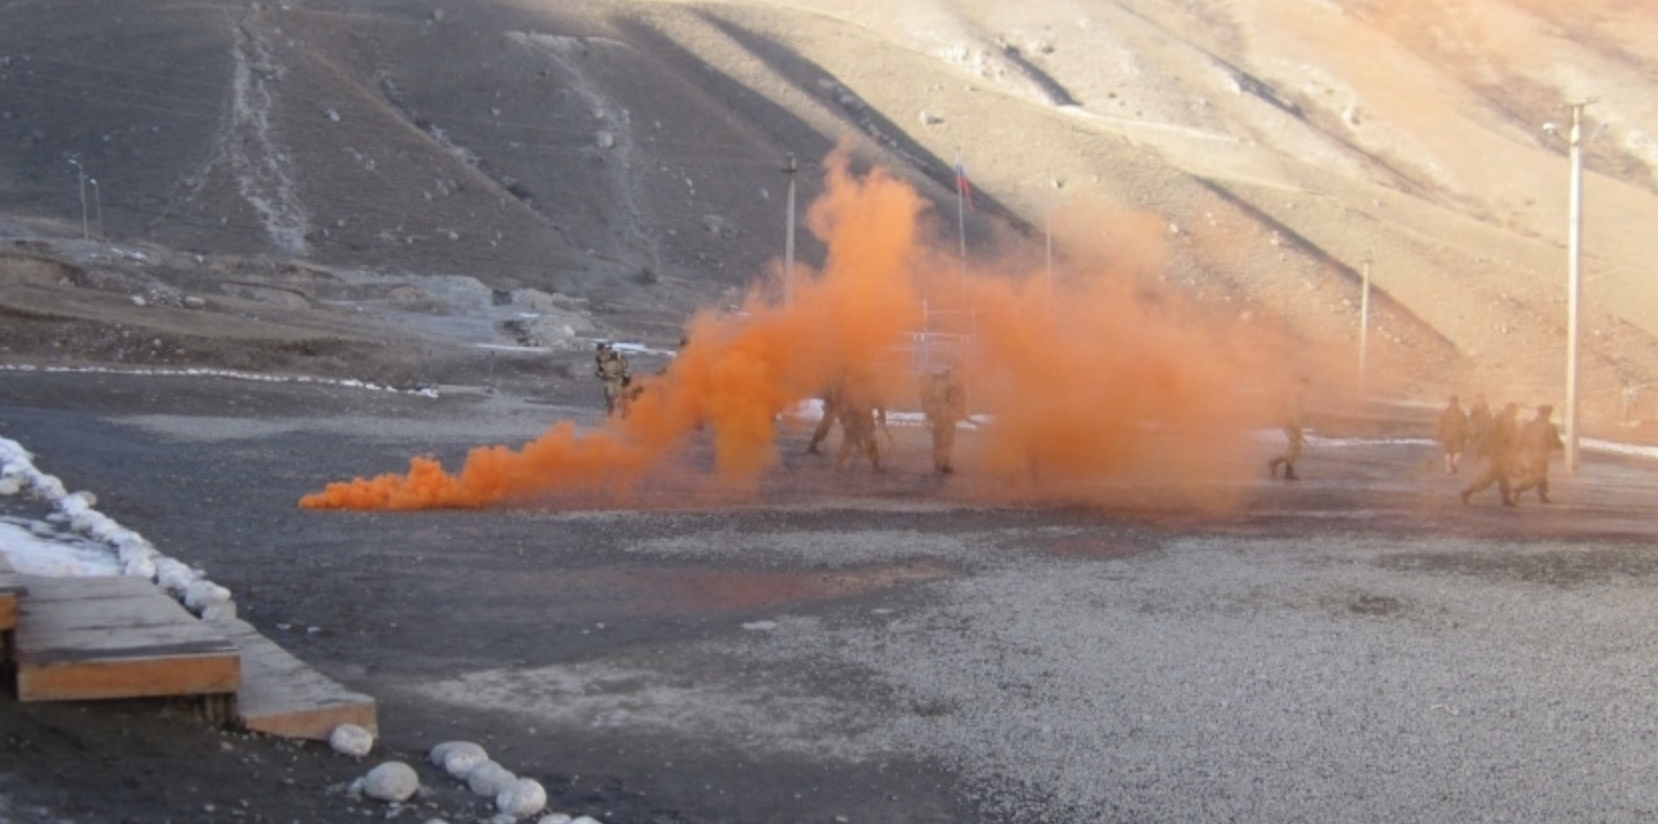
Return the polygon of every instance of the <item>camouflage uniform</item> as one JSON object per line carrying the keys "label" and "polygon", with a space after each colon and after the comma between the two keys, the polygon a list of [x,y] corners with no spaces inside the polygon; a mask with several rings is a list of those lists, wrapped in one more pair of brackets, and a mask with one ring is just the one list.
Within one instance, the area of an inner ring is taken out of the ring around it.
{"label": "camouflage uniform", "polygon": [[820,454],[819,444],[827,438],[838,416],[838,398],[841,393],[841,389],[838,382],[825,389],[821,397],[821,417],[813,433],[806,451],[810,454]]}
{"label": "camouflage uniform", "polygon": [[1295,464],[1306,443],[1301,421],[1304,396],[1305,381],[1303,380],[1285,401],[1282,412],[1281,428],[1285,435],[1286,443],[1284,451],[1269,461],[1269,471],[1276,479],[1279,466],[1284,466],[1284,480],[1301,480],[1295,471]]}
{"label": "camouflage uniform", "polygon": [[941,474],[948,474],[954,471],[951,462],[957,422],[967,418],[965,389],[958,377],[948,368],[921,375],[918,385],[918,390],[926,420],[931,431],[933,445],[932,458],[935,471]]}
{"label": "camouflage uniform", "polygon": [[842,427],[842,440],[835,467],[838,472],[844,470],[847,460],[856,452],[863,454],[876,472],[881,472],[879,448],[876,439],[876,417],[877,405],[872,401],[869,393],[844,386],[835,403],[836,417]]}
{"label": "camouflage uniform", "polygon": [[1513,489],[1514,498],[1531,489],[1536,489],[1541,503],[1549,503],[1549,463],[1552,452],[1564,447],[1558,427],[1550,419],[1552,407],[1548,405],[1538,406],[1536,418],[1526,423],[1519,433],[1518,444],[1518,474],[1519,482]]}
{"label": "camouflage uniform", "polygon": [[1468,431],[1468,417],[1460,407],[1458,397],[1452,394],[1447,405],[1440,415],[1438,425],[1437,437],[1442,450],[1446,473],[1453,474],[1458,471],[1460,459],[1467,443]]}
{"label": "camouflage uniform", "polygon": [[1476,453],[1485,459],[1485,465],[1482,473],[1460,492],[1462,503],[1467,504],[1471,495],[1482,491],[1495,483],[1500,491],[1503,505],[1511,507],[1516,505],[1513,499],[1510,477],[1514,467],[1518,438],[1518,429],[1516,419],[1518,404],[1508,403],[1493,419],[1475,445]]}
{"label": "camouflage uniform", "polygon": [[602,383],[607,414],[614,414],[616,410],[624,389],[631,380],[626,359],[618,350],[608,344],[600,343],[596,349],[594,374]]}

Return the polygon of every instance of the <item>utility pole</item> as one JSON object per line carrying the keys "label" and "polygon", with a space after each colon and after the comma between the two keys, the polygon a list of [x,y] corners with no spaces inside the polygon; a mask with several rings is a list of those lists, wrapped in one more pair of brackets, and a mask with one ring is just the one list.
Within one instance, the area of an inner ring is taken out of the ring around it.
{"label": "utility pole", "polygon": [[78,160],[72,157],[67,161],[76,168],[78,178],[83,234],[83,240],[89,239],[88,218],[86,194],[86,183],[87,179],[84,169]]}
{"label": "utility pole", "polygon": [[796,158],[791,152],[787,157],[782,171],[788,176],[787,203],[787,217],[784,272],[784,303],[785,307],[792,306],[793,274],[795,258],[796,200],[796,177],[798,169]]}
{"label": "utility pole", "polygon": [[965,231],[965,203],[967,182],[959,148],[956,152],[955,163],[957,201],[958,209],[958,232],[961,275],[965,276],[967,261],[967,241]]}
{"label": "utility pole", "polygon": [[101,190],[96,178],[87,178],[87,182],[90,183],[93,189],[96,223],[99,228],[100,240],[104,240],[104,227],[101,210]]}
{"label": "utility pole", "polygon": [[1371,261],[1368,252],[1362,263],[1361,320],[1359,344],[1359,391],[1362,399],[1366,395],[1368,348],[1368,334],[1370,307],[1370,277]]}
{"label": "utility pole", "polygon": [[1566,471],[1574,474],[1578,471],[1580,435],[1579,400],[1579,360],[1580,324],[1582,191],[1581,116],[1586,103],[1572,104],[1572,116],[1569,134],[1570,181],[1569,192],[1570,200],[1568,246],[1568,341],[1567,361],[1565,427],[1567,431],[1564,460]]}

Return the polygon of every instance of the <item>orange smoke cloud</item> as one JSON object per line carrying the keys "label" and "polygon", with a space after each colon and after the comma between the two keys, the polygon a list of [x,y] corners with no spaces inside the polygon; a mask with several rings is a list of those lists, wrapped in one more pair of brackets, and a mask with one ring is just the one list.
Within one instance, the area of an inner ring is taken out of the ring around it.
{"label": "orange smoke cloud", "polygon": [[778,466],[779,415],[839,378],[875,386],[889,409],[916,409],[914,373],[931,364],[948,361],[965,374],[973,411],[982,416],[973,450],[956,461],[967,472],[1030,481],[1033,488],[1068,495],[1097,481],[1148,481],[1193,489],[1241,471],[1236,457],[1250,448],[1241,431],[1270,419],[1270,403],[1287,373],[1265,338],[1244,325],[1208,316],[1154,282],[1162,265],[1160,228],[1133,216],[1081,215],[1076,237],[1064,238],[1075,262],[1059,277],[998,267],[967,272],[952,251],[936,248],[921,237],[928,206],[913,188],[880,170],[856,176],[842,150],[829,156],[825,194],[808,210],[807,225],[830,250],[822,271],[798,270],[788,306],[769,302],[755,289],[736,313],[701,312],[689,322],[687,344],[663,374],[649,378],[627,415],[585,433],[565,421],[516,451],[500,445],[474,448],[453,475],[429,457],[413,458],[407,473],[333,483],[299,501],[306,508],[399,509],[487,506],[580,489],[625,495],[647,474],[675,461],[688,436],[705,426],[713,438],[714,481],[729,489],[751,493],[764,473]]}

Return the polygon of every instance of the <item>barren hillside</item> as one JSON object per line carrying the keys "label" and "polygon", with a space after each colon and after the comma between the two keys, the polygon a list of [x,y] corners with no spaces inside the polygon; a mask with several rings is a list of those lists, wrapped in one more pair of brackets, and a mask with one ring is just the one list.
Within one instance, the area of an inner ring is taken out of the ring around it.
{"label": "barren hillside", "polygon": [[[247,299],[319,300],[367,277],[472,276],[493,289],[541,293],[574,320],[537,342],[576,347],[589,329],[671,343],[686,316],[776,274],[784,248],[788,155],[797,157],[800,210],[822,190],[822,158],[844,141],[864,167],[885,166],[934,202],[928,239],[947,252],[957,244],[956,159],[972,181],[975,208],[962,217],[973,269],[987,276],[1025,276],[1043,264],[1052,232],[1056,278],[1091,277],[1100,237],[1203,303],[1288,325],[1314,351],[1358,372],[1362,274],[1372,276],[1367,380],[1424,399],[1453,390],[1558,402],[1565,368],[1569,104],[1584,103],[1584,416],[1616,418],[1623,384],[1658,382],[1658,288],[1643,270],[1642,240],[1658,219],[1658,142],[1648,130],[1658,106],[1658,28],[1645,4],[1600,0],[1563,5],[1534,0],[1053,0],[1014,4],[978,0],[685,2],[365,0],[120,5],[69,0],[0,5],[0,235],[29,240],[31,260],[80,237],[184,254],[148,273]],[[294,274],[278,289],[230,291],[236,263],[264,259]],[[799,256],[810,267],[824,248],[802,228]],[[43,296],[13,290],[6,300],[15,317]],[[76,267],[130,266],[130,259],[80,255]],[[26,266],[0,263],[0,279],[29,277]],[[37,357],[14,339],[5,358]]]}

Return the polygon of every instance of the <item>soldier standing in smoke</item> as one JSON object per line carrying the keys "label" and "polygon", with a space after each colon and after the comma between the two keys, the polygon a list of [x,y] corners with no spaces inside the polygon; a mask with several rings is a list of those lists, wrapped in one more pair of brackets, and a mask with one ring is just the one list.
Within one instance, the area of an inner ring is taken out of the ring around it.
{"label": "soldier standing in smoke", "polygon": [[878,406],[872,393],[865,388],[855,384],[845,383],[841,387],[836,403],[837,418],[842,428],[842,439],[835,466],[837,472],[844,471],[848,459],[855,453],[860,453],[868,459],[874,471],[881,472],[879,448],[876,438],[877,412]]}
{"label": "soldier standing in smoke", "polygon": [[1284,466],[1284,480],[1291,481],[1301,480],[1295,471],[1295,464],[1305,445],[1305,437],[1302,425],[1302,411],[1306,382],[1304,378],[1299,381],[1296,388],[1284,401],[1281,413],[1281,427],[1286,439],[1284,451],[1269,461],[1269,470],[1273,478],[1278,477],[1278,467]]}
{"label": "soldier standing in smoke", "polygon": [[1468,411],[1465,443],[1476,450],[1475,454],[1478,455],[1479,444],[1483,441],[1492,424],[1492,415],[1484,394],[1476,394],[1476,400]]}
{"label": "soldier standing in smoke", "polygon": [[821,416],[808,445],[806,453],[815,455],[822,454],[818,447],[828,436],[838,416],[838,400],[841,393],[841,382],[837,380],[826,387],[821,396]]}
{"label": "soldier standing in smoke", "polygon": [[951,460],[957,422],[967,417],[965,387],[949,366],[921,375],[918,388],[926,421],[931,431],[933,448],[932,456],[935,473],[948,474],[954,472]]}
{"label": "soldier standing in smoke", "polygon": [[1548,478],[1550,458],[1554,451],[1563,449],[1563,442],[1558,427],[1551,421],[1552,405],[1542,405],[1537,408],[1535,417],[1520,430],[1518,441],[1518,471],[1519,483],[1513,488],[1513,497],[1517,500],[1520,495],[1529,490],[1536,489],[1540,503],[1550,503]]}
{"label": "soldier standing in smoke", "polygon": [[1463,504],[1468,504],[1470,497],[1494,484],[1498,486],[1504,506],[1511,507],[1516,505],[1512,495],[1511,480],[1518,440],[1518,429],[1516,419],[1519,405],[1510,402],[1501,410],[1483,430],[1483,434],[1474,444],[1476,454],[1485,460],[1483,472],[1459,493]]}
{"label": "soldier standing in smoke", "polygon": [[1460,459],[1466,445],[1468,432],[1468,418],[1460,406],[1457,395],[1451,395],[1447,405],[1439,416],[1437,436],[1443,455],[1446,474],[1454,474],[1458,471]]}
{"label": "soldier standing in smoke", "polygon": [[631,380],[626,359],[622,354],[607,342],[600,342],[596,347],[594,374],[602,383],[607,414],[615,414],[624,389]]}

